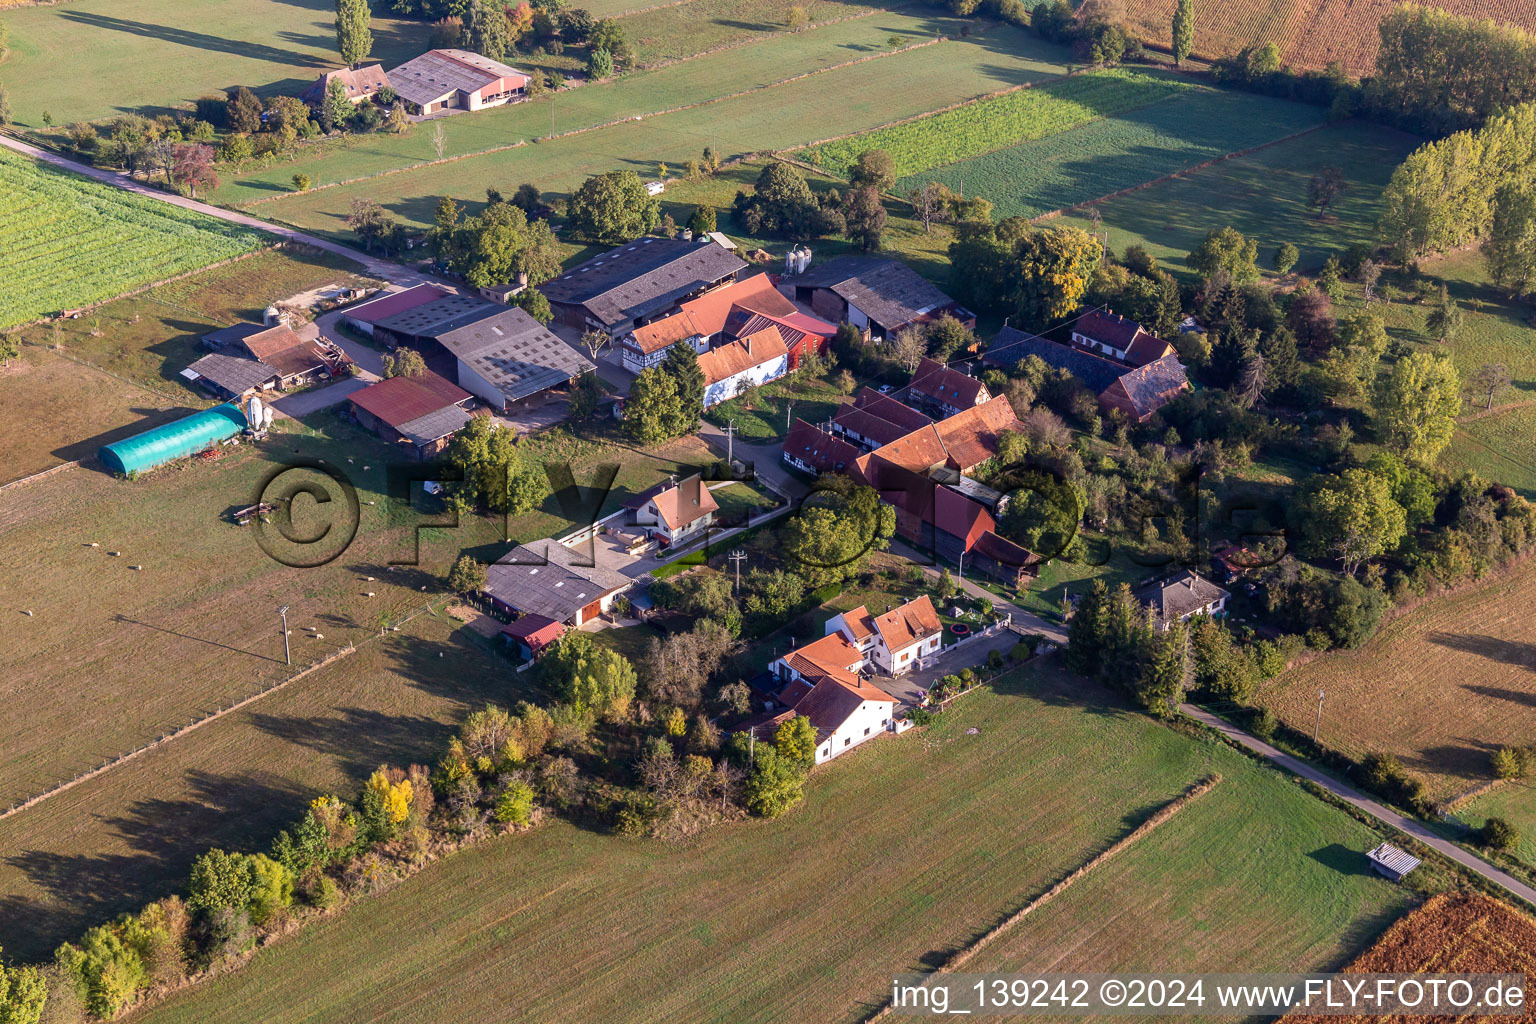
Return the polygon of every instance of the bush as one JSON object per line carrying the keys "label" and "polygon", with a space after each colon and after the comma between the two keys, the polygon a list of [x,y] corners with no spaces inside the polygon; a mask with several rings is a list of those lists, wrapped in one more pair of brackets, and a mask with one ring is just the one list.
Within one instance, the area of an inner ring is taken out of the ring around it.
{"label": "bush", "polygon": [[1526,757],[1522,756],[1523,752],[1514,748],[1501,747],[1491,755],[1491,770],[1496,779],[1511,780],[1521,777],[1524,773]]}
{"label": "bush", "polygon": [[1010,651],[1008,656],[1010,660],[1017,662],[1023,662],[1028,660],[1034,653],[1032,646],[1026,642],[1016,643]]}
{"label": "bush", "polygon": [[1498,817],[1489,817],[1477,831],[1477,840],[1483,847],[1498,851],[1507,851],[1519,843],[1520,837],[1517,829],[1506,820]]}
{"label": "bush", "polygon": [[988,668],[994,671],[1002,668],[1004,664],[1004,659],[1002,654],[999,650],[993,649],[988,652],[986,662]]}
{"label": "bush", "polygon": [[306,900],[313,906],[322,910],[327,910],[339,904],[342,895],[338,883],[328,875],[318,873],[306,887],[304,895]]}
{"label": "bush", "polygon": [[1279,723],[1273,711],[1265,707],[1255,709],[1249,725],[1249,730],[1252,734],[1260,739],[1268,741],[1273,737],[1278,728]]}
{"label": "bush", "polygon": [[1395,756],[1387,753],[1371,752],[1362,763],[1362,783],[1368,788],[1392,802],[1422,814],[1431,810],[1423,780],[1410,775]]}

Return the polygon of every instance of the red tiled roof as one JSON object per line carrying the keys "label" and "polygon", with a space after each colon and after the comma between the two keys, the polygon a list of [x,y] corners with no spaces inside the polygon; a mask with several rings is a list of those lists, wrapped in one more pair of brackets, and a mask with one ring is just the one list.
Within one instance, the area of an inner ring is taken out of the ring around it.
{"label": "red tiled roof", "polygon": [[984,533],[996,530],[996,523],[983,505],[951,489],[943,486],[936,488],[933,504],[935,528],[963,540],[966,551],[971,550]]}
{"label": "red tiled roof", "polygon": [[699,330],[692,316],[687,312],[681,312],[636,328],[628,342],[644,354],[651,354],[675,343],[700,334],[710,333]]}
{"label": "red tiled roof", "polygon": [[513,639],[525,642],[535,655],[544,647],[560,638],[566,630],[564,624],[538,614],[526,614],[502,628],[501,633]]}
{"label": "red tiled roof", "polygon": [[940,632],[943,628],[929,595],[924,595],[873,619],[874,626],[888,650],[898,652]]}
{"label": "red tiled roof", "polygon": [[783,659],[787,665],[800,675],[810,680],[833,679],[856,689],[861,685],[855,671],[848,667],[864,660],[864,656],[840,633],[834,632],[786,654]]}
{"label": "red tiled roof", "polygon": [[910,390],[927,396],[945,404],[962,408],[976,404],[986,392],[985,385],[977,379],[929,358],[923,358],[909,386]]}
{"label": "red tiled roof", "polygon": [[992,530],[988,530],[981,535],[975,546],[975,551],[1002,564],[1019,568],[1027,568],[1038,564],[1042,561],[1039,555],[999,535]]}
{"label": "red tiled roof", "polygon": [[935,428],[945,447],[950,460],[963,473],[997,454],[1001,434],[1006,431],[1023,432],[1024,426],[1018,420],[1006,396],[999,395],[979,405],[969,407],[935,424]]}
{"label": "red tiled roof", "polygon": [[1142,331],[1126,351],[1126,362],[1137,367],[1143,366],[1166,356],[1175,354],[1176,351],[1172,344],[1150,333]]}
{"label": "red tiled roof", "polygon": [[698,362],[704,374],[706,386],[720,382],[759,365],[788,355],[787,347],[777,330],[770,328],[747,337],[710,350],[698,356]]}
{"label": "red tiled roof", "polygon": [[1141,366],[1174,352],[1173,347],[1166,341],[1147,331],[1137,322],[1100,310],[1093,310],[1081,317],[1073,327],[1074,332],[1106,344],[1115,349],[1125,352],[1125,361],[1132,366]]}
{"label": "red tiled roof", "polygon": [[349,401],[395,429],[428,414],[460,403],[472,397],[468,392],[435,373],[429,371],[415,376],[398,376],[383,380],[350,395]]}
{"label": "red tiled roof", "polygon": [[861,605],[841,614],[844,622],[852,633],[855,640],[860,640],[873,634],[875,630],[875,623],[873,618],[869,613],[865,605]]}
{"label": "red tiled roof", "polygon": [[859,449],[853,445],[821,430],[813,424],[797,419],[783,444],[784,453],[795,460],[808,464],[818,472],[838,472],[851,467],[861,454]]}
{"label": "red tiled roof", "polygon": [[866,701],[895,704],[896,700],[882,690],[860,680],[849,682],[833,679],[822,679],[793,706],[796,714],[806,716],[817,729],[819,741],[832,733],[840,726]]}
{"label": "red tiled roof", "polygon": [[773,317],[789,317],[799,313],[794,304],[776,290],[768,274],[759,274],[710,291],[681,305],[681,311],[690,315],[703,334],[710,335],[723,331],[727,319],[735,307]]}
{"label": "red tiled roof", "polygon": [[947,464],[948,454],[941,436],[934,426],[930,425],[907,434],[883,446],[872,453],[889,462],[914,472],[922,473],[937,465]]}
{"label": "red tiled roof", "polygon": [[717,502],[698,473],[675,483],[664,483],[632,497],[625,502],[625,507],[637,509],[654,502],[658,516],[669,529],[676,530],[720,508]]}

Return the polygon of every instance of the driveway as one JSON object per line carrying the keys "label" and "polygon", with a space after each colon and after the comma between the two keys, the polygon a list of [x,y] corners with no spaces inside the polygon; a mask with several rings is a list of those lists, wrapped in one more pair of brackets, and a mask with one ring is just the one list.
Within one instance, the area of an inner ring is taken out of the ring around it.
{"label": "driveway", "polygon": [[989,651],[997,650],[1005,655],[1020,642],[1019,634],[1010,629],[1005,629],[992,636],[961,645],[952,645],[942,650],[926,668],[912,671],[898,677],[875,675],[869,678],[875,685],[907,706],[916,706],[920,692],[931,688],[932,684],[944,676],[968,667],[974,668],[985,663]]}
{"label": "driveway", "polygon": [[[1065,646],[1067,636],[1065,628],[1059,624],[1051,622],[1000,597],[968,579],[954,579],[960,588],[971,597],[987,599],[998,613],[1011,615],[1012,624],[1024,633],[1038,633],[1059,646]],[[942,567],[923,563],[932,561],[932,555],[924,555],[903,541],[895,540],[890,547],[893,552],[919,564],[930,577],[937,578]]]}
{"label": "driveway", "polygon": [[707,421],[702,421],[697,435],[723,456],[729,451],[734,459],[748,464],[753,468],[756,480],[781,496],[792,502],[803,497],[810,492],[810,487],[792,474],[782,462],[782,447],[776,444],[749,444],[738,440],[730,445],[724,430]]}
{"label": "driveway", "polygon": [[278,398],[269,403],[278,414],[293,419],[299,419],[316,411],[342,403],[351,395],[368,386],[371,381],[358,376],[316,388]]}

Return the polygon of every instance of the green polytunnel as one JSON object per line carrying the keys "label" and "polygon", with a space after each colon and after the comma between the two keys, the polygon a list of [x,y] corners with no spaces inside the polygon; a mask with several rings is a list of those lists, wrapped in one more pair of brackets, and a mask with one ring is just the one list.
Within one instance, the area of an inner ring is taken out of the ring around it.
{"label": "green polytunnel", "polygon": [[149,470],[179,458],[194,454],[240,433],[247,427],[246,417],[235,402],[219,405],[100,448],[98,458],[110,472],[124,475]]}

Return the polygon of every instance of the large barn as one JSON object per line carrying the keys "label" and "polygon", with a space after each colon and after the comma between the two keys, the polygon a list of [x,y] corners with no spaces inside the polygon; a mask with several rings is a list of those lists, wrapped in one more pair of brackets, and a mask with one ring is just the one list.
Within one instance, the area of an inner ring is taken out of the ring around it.
{"label": "large barn", "polygon": [[598,329],[618,340],[639,326],[677,312],[680,303],[735,280],[748,265],[731,251],[709,239],[703,242],[647,236],[634,240],[591,259],[538,287],[549,301],[558,323],[580,330]]}
{"label": "large barn", "polygon": [[415,113],[427,115],[450,109],[477,110],[522,99],[526,94],[528,76],[507,65],[471,51],[456,49],[433,49],[388,72],[388,82]]}

